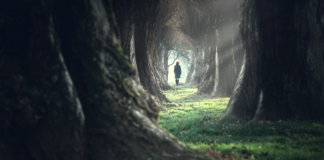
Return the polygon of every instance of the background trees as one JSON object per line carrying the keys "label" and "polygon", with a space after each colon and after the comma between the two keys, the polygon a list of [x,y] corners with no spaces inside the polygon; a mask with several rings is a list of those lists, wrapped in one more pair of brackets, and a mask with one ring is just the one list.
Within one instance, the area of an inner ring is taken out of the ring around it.
{"label": "background trees", "polygon": [[[200,93],[220,97],[230,96],[233,90],[235,82],[241,66],[242,56],[241,42],[238,33],[239,11],[239,1],[235,0],[201,1],[173,1],[165,0],[163,1],[147,1],[144,6],[134,2],[126,3],[115,1],[116,15],[119,18],[118,23],[121,29],[122,41],[123,47],[125,52],[129,52],[130,58],[134,65],[138,70],[139,80],[141,85],[152,94],[156,96],[161,100],[166,100],[160,90],[163,89],[171,89],[167,82],[168,69],[167,65],[169,58],[168,54],[170,50],[177,50],[177,48],[184,48],[193,52],[193,55],[180,55],[191,60],[192,67],[189,67],[190,71],[186,79],[187,83],[198,86]],[[147,7],[150,9],[141,9]],[[134,50],[131,49],[133,45]]]}
{"label": "background trees", "polygon": [[200,94],[207,94],[213,96],[222,97],[231,96],[238,73],[241,67],[242,55],[241,43],[238,30],[239,16],[239,1],[233,0],[227,1],[219,0],[217,1],[194,1],[188,5],[186,12],[186,18],[182,27],[184,32],[189,35],[190,35],[194,42],[193,45],[195,49],[193,61],[191,69],[192,73],[187,78],[188,82],[197,86]]}

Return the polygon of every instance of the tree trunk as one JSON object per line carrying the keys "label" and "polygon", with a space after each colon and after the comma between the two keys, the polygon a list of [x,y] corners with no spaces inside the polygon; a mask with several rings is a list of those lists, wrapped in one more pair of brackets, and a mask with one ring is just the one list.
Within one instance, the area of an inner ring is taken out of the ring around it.
{"label": "tree trunk", "polygon": [[68,1],[35,1],[31,2],[23,1],[8,2],[6,6],[1,6],[1,17],[6,17],[5,21],[0,21],[0,49],[0,69],[2,78],[0,78],[0,115],[1,119],[0,128],[0,158],[8,160],[59,160],[64,159],[73,160],[140,159],[209,159],[203,155],[194,152],[179,143],[156,124],[157,112],[158,105],[153,97],[136,84],[130,75],[135,75],[125,55],[121,54],[120,47],[116,33],[111,1],[92,0],[82,1],[70,0]]}
{"label": "tree trunk", "polygon": [[203,75],[204,75],[206,68],[205,62],[206,60],[204,51],[200,50],[202,49],[197,49],[197,52],[195,53],[195,57],[194,60],[196,61],[192,63],[195,63],[192,75],[191,82],[190,84],[194,86],[198,86],[201,83]]}
{"label": "tree trunk", "polygon": [[[157,27],[154,23],[155,23],[157,16],[156,14],[159,3],[160,2],[147,0],[146,4],[144,6],[141,4],[136,4],[137,14],[138,14],[135,18],[135,30],[134,34],[135,46],[135,51],[137,67],[139,72],[139,78],[142,86],[150,93],[155,96],[159,98],[160,101],[169,101],[161,91],[161,87],[160,78],[156,73],[154,66],[154,59],[156,55],[156,51],[157,39],[156,41]],[[141,9],[144,7],[148,7],[146,10]]]}
{"label": "tree trunk", "polygon": [[210,55],[206,58],[208,61],[209,62],[205,64],[208,66],[207,71],[203,74],[203,78],[201,82],[198,87],[198,93],[201,94],[206,94],[210,95],[212,93],[214,86],[215,85],[216,85],[215,81],[216,77],[216,65],[215,61],[216,55],[216,49],[214,45],[212,48],[208,49],[208,55]]}
{"label": "tree trunk", "polygon": [[191,83],[192,79],[193,71],[194,73],[195,63],[196,56],[193,52],[191,56],[192,57],[189,70],[188,69],[188,73],[186,79],[186,83],[189,84]]}
{"label": "tree trunk", "polygon": [[324,11],[324,4],[321,0],[307,1],[292,1],[294,0],[282,1],[276,0],[269,2],[253,0],[245,0],[244,5],[242,27],[242,33],[246,50],[245,63],[235,90],[227,109],[226,116],[234,116],[243,119],[279,120],[283,119],[312,120],[318,120],[323,121],[324,107],[324,55],[323,38],[324,24],[322,16]]}
{"label": "tree trunk", "polygon": [[168,81],[169,69],[169,63],[168,65],[169,61],[168,63],[169,59],[169,53],[168,55],[169,49],[165,49],[163,56],[163,67],[165,72],[165,76],[164,74],[166,80]]}
{"label": "tree trunk", "polygon": [[59,38],[55,29],[54,16],[52,13],[54,6],[49,3],[42,3],[36,0],[32,3],[25,1],[14,1],[0,6],[1,11],[0,16],[5,18],[0,24],[0,70],[1,74],[0,83],[0,115],[1,119],[0,128],[0,159],[7,160],[75,160],[83,159],[84,151],[85,147],[84,142],[84,113],[78,96],[62,55]]}
{"label": "tree trunk", "polygon": [[133,5],[130,5],[135,2],[133,0],[125,1],[116,0],[112,0],[112,8],[114,12],[114,14],[116,18],[116,22],[119,29],[121,45],[123,49],[123,51],[130,60],[131,62],[131,39],[133,35],[134,29],[133,30],[134,18],[131,12],[133,9]]}
{"label": "tree trunk", "polygon": [[150,29],[146,21],[144,25],[143,24],[143,23],[138,22],[135,26],[135,51],[137,67],[139,72],[139,77],[141,84],[147,91],[153,95],[157,96],[160,100],[166,100],[166,98],[161,91],[160,86],[157,81],[155,73],[153,63],[153,54],[150,47],[154,47],[147,43],[150,41],[154,41],[152,35],[147,35],[149,34],[153,34],[152,31],[147,31],[150,30]]}
{"label": "tree trunk", "polygon": [[[234,66],[235,67],[234,70],[235,76],[234,81],[235,79],[234,85],[235,87],[235,83],[239,75],[242,65],[243,60],[244,52],[242,45],[241,37],[239,33],[239,28],[238,30],[237,28],[237,33],[234,34],[236,35],[232,40],[232,49],[233,55],[232,55]],[[238,26],[236,27],[238,28]]]}
{"label": "tree trunk", "polygon": [[139,72],[137,66],[136,56],[135,47],[134,32],[134,25],[131,26],[132,33],[131,31],[130,47],[130,60],[131,64],[135,71],[135,80],[139,85],[140,83]]}
{"label": "tree trunk", "polygon": [[[218,78],[217,86],[215,86],[215,88],[212,94],[213,96],[220,97],[230,97],[233,92],[234,87],[235,85],[235,81],[238,74],[236,71],[236,68],[235,59],[232,57],[236,55],[235,54],[233,50],[236,46],[233,45],[233,40],[231,40],[235,37],[229,37],[229,35],[226,35],[226,32],[222,30],[219,30],[218,35],[219,35],[219,39],[217,45],[218,49],[217,56],[217,61],[218,65],[217,66],[217,70],[219,75],[217,76]],[[233,30],[235,29],[230,29]]]}
{"label": "tree trunk", "polygon": [[171,89],[171,87],[168,83],[168,77],[169,73],[168,69],[168,50],[163,46],[162,45],[158,53],[157,54],[159,55],[158,59],[155,60],[159,62],[155,64],[160,66],[155,66],[158,67],[159,74],[161,78],[161,89],[166,90]]}
{"label": "tree trunk", "polygon": [[[169,72],[165,71],[165,66],[164,59],[165,61],[164,55],[166,54],[164,46],[160,44],[158,48],[154,53],[153,64],[154,70],[156,77],[156,81],[158,81],[161,89],[164,90],[166,90],[171,89],[170,84],[169,86],[167,79],[168,73]],[[156,43],[158,43],[157,41]]]}

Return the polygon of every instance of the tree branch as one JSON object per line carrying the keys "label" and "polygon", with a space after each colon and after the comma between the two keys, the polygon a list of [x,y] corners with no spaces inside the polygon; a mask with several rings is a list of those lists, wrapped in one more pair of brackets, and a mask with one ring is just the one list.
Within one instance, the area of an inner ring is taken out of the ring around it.
{"label": "tree branch", "polygon": [[168,67],[172,66],[179,57],[179,53],[177,52],[176,51],[177,54],[176,59],[175,57],[172,63],[168,65]]}

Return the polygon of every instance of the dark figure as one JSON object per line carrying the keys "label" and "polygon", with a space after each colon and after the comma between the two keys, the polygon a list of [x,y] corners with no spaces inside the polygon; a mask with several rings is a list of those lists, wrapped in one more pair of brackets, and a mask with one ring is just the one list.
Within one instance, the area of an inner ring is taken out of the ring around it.
{"label": "dark figure", "polygon": [[177,60],[175,67],[174,68],[174,72],[176,81],[176,85],[180,84],[179,83],[179,79],[181,75],[181,68],[178,61]]}

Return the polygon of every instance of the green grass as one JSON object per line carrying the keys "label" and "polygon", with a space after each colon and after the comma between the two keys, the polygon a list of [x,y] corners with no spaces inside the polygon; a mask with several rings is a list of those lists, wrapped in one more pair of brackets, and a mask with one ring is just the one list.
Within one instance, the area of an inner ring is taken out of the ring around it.
{"label": "green grass", "polygon": [[165,92],[166,96],[173,102],[164,104],[158,122],[160,126],[166,129],[181,141],[190,146],[202,151],[212,150],[217,152],[226,153],[231,153],[235,154],[237,159],[255,159],[294,160],[307,160],[312,159],[317,160],[324,159],[324,124],[309,122],[291,122],[287,121],[273,122],[260,122],[252,121],[245,124],[221,122],[220,119],[223,112],[226,108],[229,98],[210,98],[195,94],[197,89],[184,86],[176,86],[172,85],[173,89]]}

